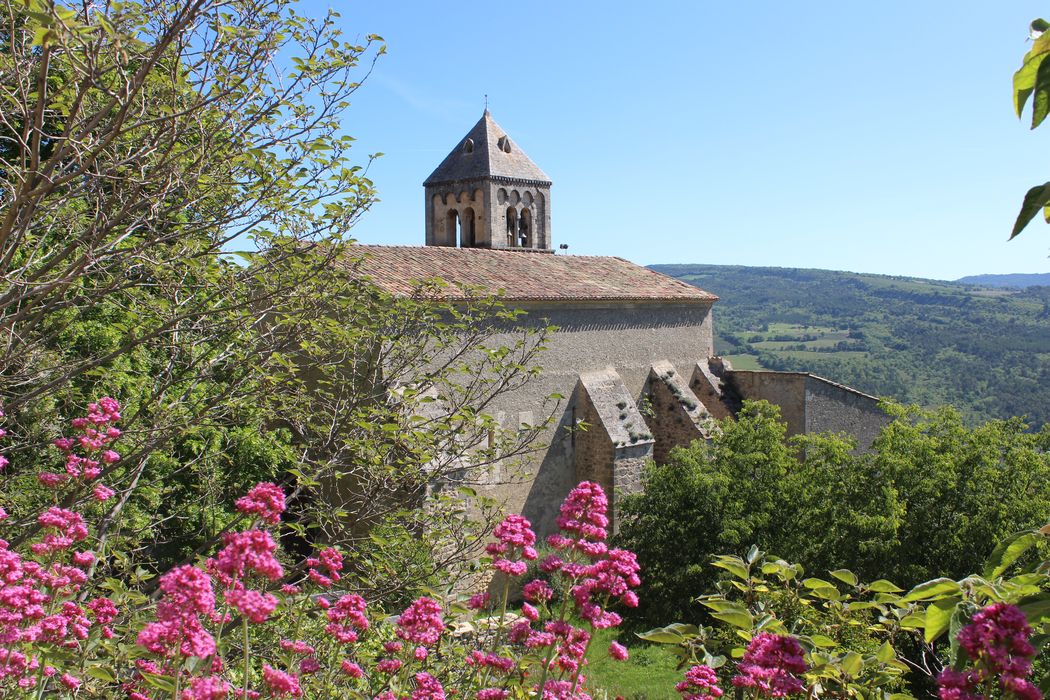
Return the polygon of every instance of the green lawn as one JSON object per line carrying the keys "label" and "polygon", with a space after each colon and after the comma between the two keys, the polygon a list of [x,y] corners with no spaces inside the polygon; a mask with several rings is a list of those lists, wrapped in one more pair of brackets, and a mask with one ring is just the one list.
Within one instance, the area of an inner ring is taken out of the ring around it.
{"label": "green lawn", "polygon": [[733,369],[740,370],[760,370],[765,369],[759,364],[757,356],[749,354],[738,354],[736,355],[727,355],[723,357],[731,363]]}
{"label": "green lawn", "polygon": [[[684,671],[676,670],[677,658],[665,646],[648,644],[627,633],[619,633],[615,630],[604,630],[597,633],[593,639],[588,652],[588,665],[585,671],[588,689],[595,700],[612,700],[618,696],[628,700],[680,700],[680,696],[673,687],[683,678]],[[608,656],[609,643],[619,637],[618,641],[628,648],[630,656],[627,661],[615,661]]]}

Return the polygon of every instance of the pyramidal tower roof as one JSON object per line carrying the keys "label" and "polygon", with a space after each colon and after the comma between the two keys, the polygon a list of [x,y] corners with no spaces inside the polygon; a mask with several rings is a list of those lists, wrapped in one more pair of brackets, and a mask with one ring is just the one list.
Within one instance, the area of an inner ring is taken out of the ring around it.
{"label": "pyramidal tower roof", "polygon": [[425,181],[424,186],[467,180],[490,178],[505,178],[550,184],[550,179],[507,135],[505,131],[492,118],[487,108],[482,117]]}

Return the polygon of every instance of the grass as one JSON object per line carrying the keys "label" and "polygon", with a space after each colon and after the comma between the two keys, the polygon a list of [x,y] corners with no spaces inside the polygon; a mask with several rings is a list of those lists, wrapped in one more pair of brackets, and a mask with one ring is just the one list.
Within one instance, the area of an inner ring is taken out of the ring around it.
{"label": "grass", "polygon": [[723,357],[729,361],[735,370],[760,370],[764,369],[758,361],[757,356],[749,354],[739,354],[735,355],[727,355]]}
{"label": "grass", "polygon": [[[681,700],[674,688],[675,684],[681,680],[684,672],[676,669],[678,659],[667,647],[646,643],[627,633],[619,633],[615,630],[602,630],[595,634],[588,652],[587,685],[593,698],[600,700],[622,697],[626,700]],[[627,661],[615,661],[608,656],[609,643],[615,639],[628,647],[630,656]]]}

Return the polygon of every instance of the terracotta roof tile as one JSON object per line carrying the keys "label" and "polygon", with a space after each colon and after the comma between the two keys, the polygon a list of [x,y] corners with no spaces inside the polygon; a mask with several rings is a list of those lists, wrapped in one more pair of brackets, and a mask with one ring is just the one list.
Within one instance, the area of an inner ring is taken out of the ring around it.
{"label": "terracotta roof tile", "polygon": [[[576,256],[471,248],[353,245],[348,251],[347,265],[355,275],[367,278],[380,289],[395,295],[410,295],[416,282],[439,278],[452,284],[477,287],[491,293],[502,292],[507,300],[541,300],[564,301],[578,300],[669,301],[692,303],[711,303],[719,297],[691,285],[616,257]],[[449,288],[447,298],[463,297],[454,286]]]}

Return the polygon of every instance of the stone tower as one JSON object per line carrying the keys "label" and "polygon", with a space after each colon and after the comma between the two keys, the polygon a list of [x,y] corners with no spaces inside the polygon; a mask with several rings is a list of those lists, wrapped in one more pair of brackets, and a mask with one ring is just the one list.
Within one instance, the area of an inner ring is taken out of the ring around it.
{"label": "stone tower", "polygon": [[506,134],[486,110],[479,121],[424,182],[426,201],[426,246],[467,247],[551,252],[550,227],[550,180]]}

